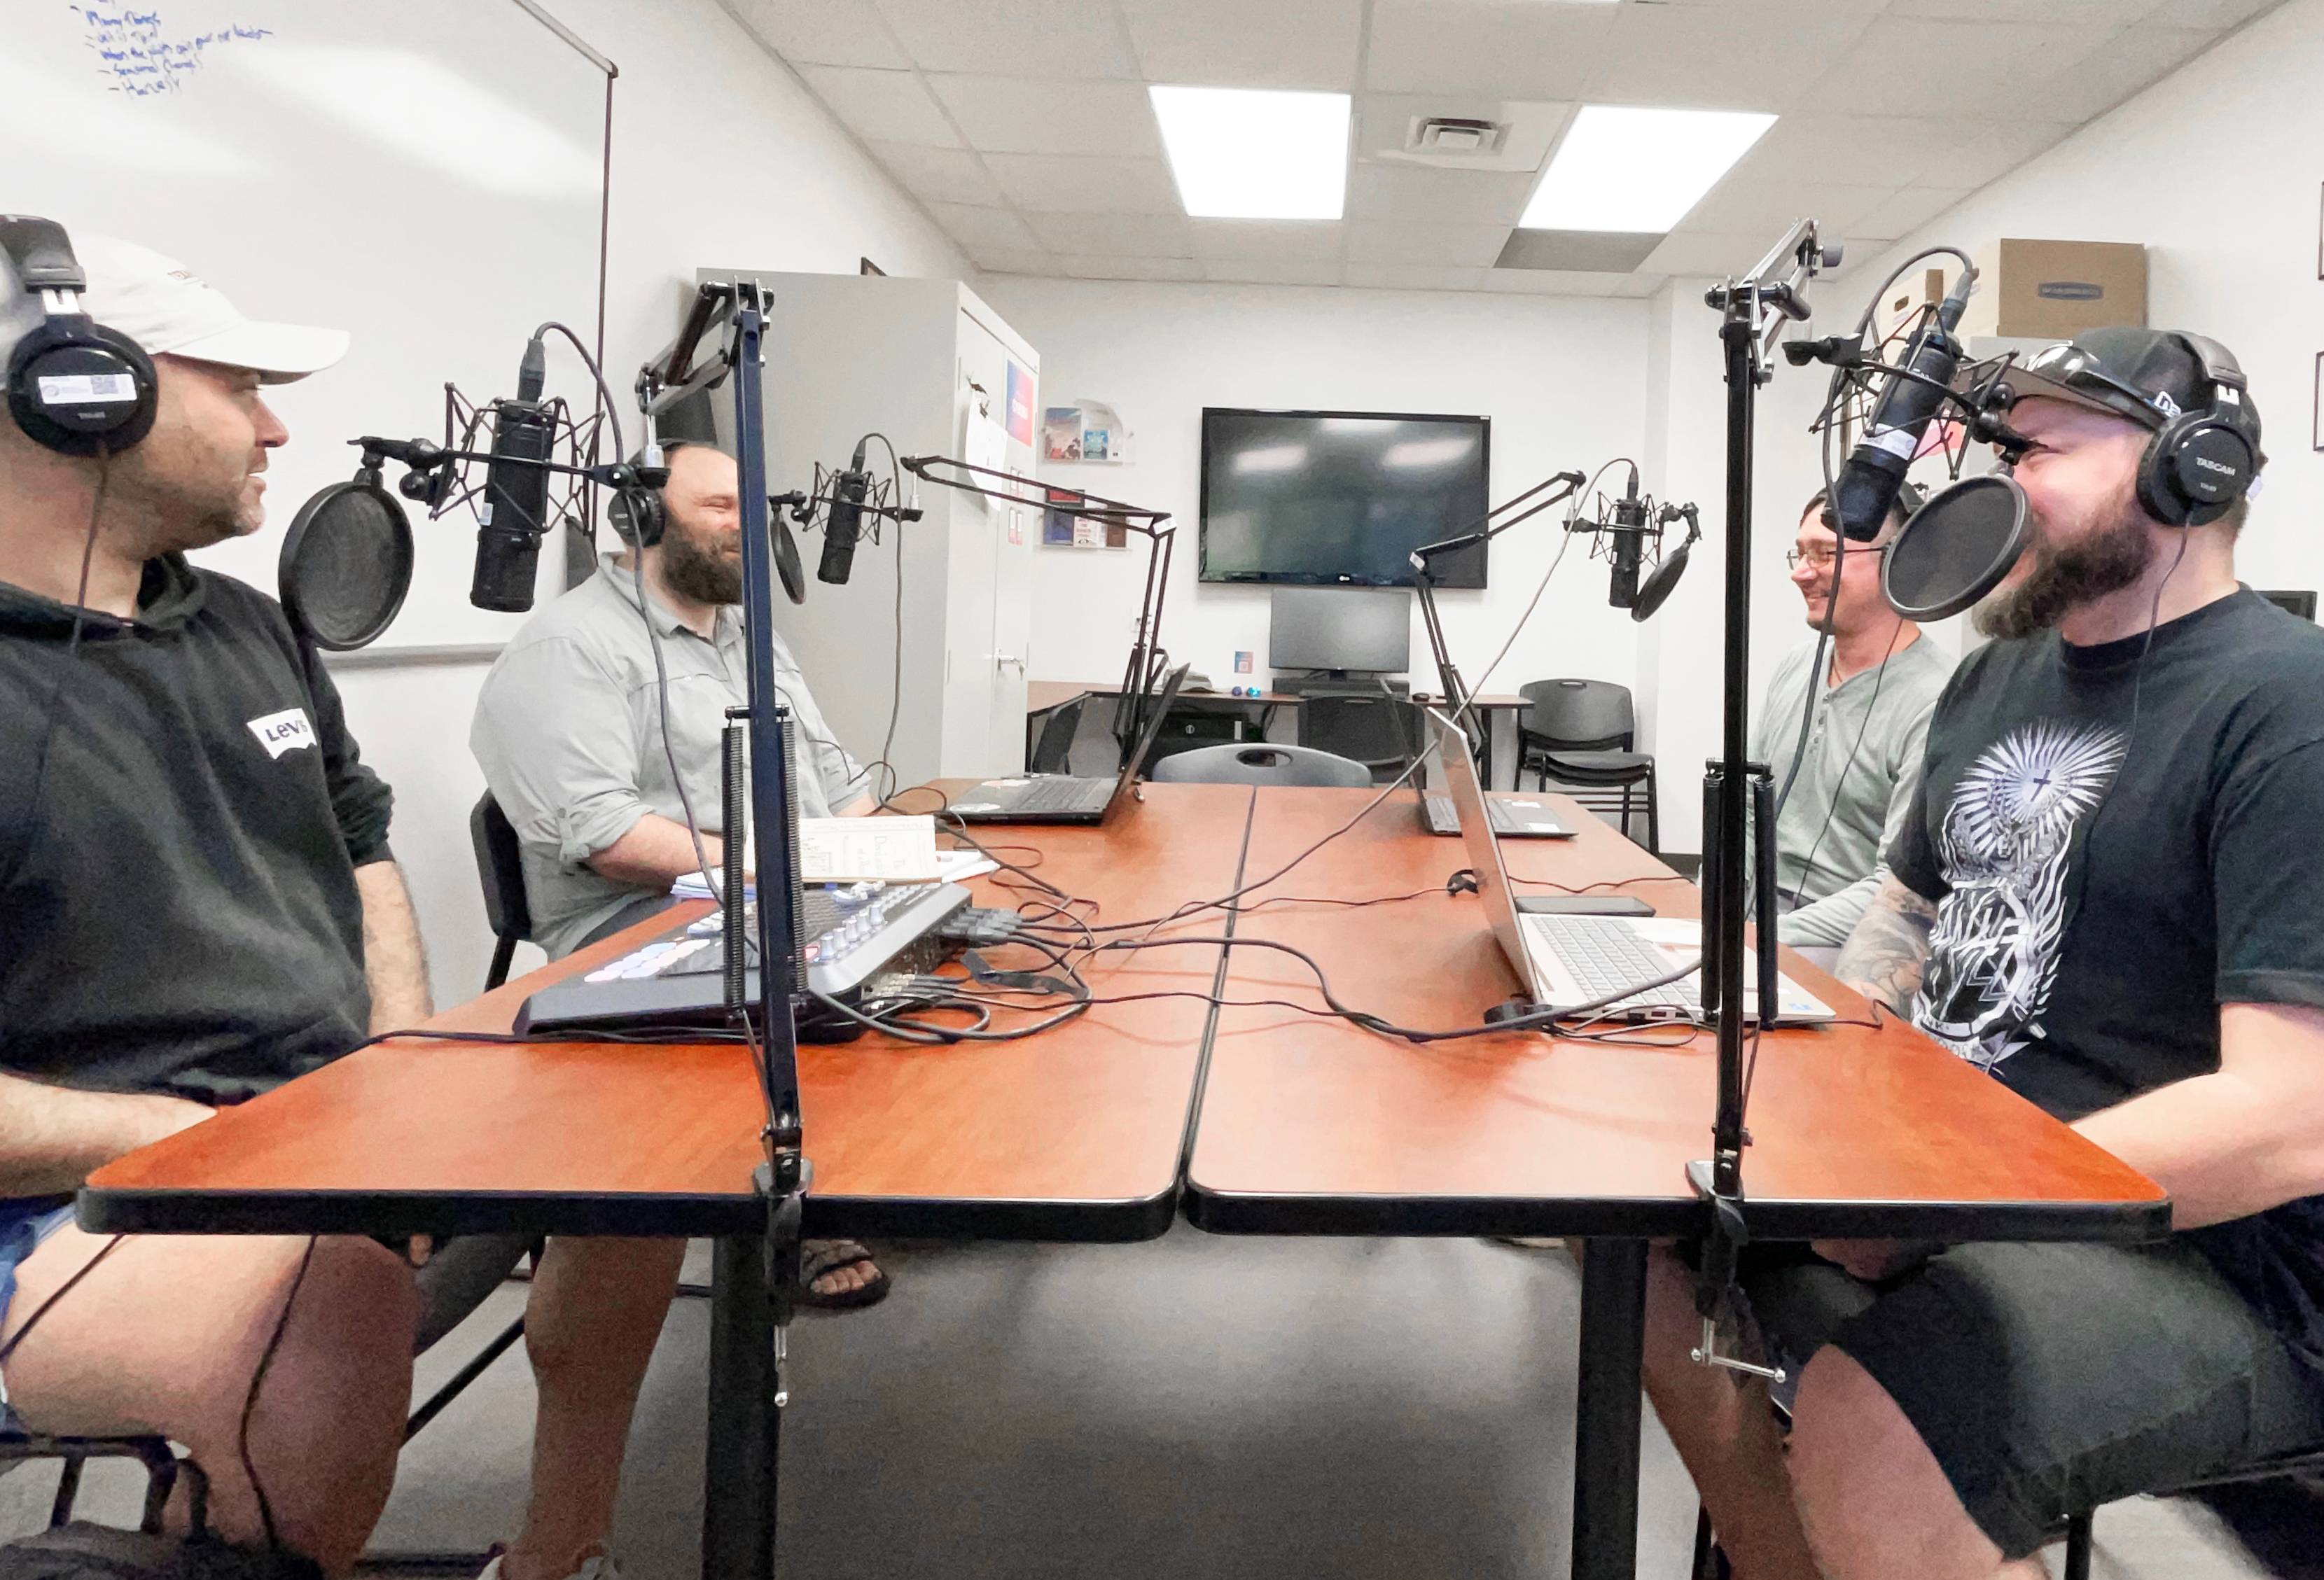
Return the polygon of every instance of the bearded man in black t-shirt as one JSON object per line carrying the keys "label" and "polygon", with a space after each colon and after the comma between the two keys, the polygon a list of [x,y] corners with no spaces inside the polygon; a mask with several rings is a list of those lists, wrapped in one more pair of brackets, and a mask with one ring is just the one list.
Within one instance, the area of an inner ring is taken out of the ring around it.
{"label": "bearded man in black t-shirt", "polygon": [[1761,1248],[1741,1280],[1760,1339],[1805,1364],[1786,1447],[1764,1404],[1684,1356],[1692,1290],[1675,1259],[1658,1260],[1651,1298],[1648,1389],[1698,1483],[1738,1576],[2042,1576],[2035,1551],[2069,1517],[2135,1493],[2165,1490],[2324,1445],[2324,882],[2311,854],[2324,819],[2324,634],[2237,583],[2233,554],[2259,457],[2259,419],[2231,354],[2200,336],[2110,328],[2042,354],[2010,379],[2007,420],[2030,517],[2028,550],[1976,618],[1991,642],[1964,660],[1933,713],[1918,805],[1888,853],[1890,877],[1842,951],[1838,975],[2169,1190],[2178,1233],[2155,1245],[1821,1244],[1815,1256]]}

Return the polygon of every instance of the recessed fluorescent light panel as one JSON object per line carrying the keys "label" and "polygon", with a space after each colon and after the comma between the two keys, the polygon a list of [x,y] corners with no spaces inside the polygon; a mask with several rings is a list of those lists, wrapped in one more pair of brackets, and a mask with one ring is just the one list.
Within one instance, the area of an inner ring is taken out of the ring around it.
{"label": "recessed fluorescent light panel", "polygon": [[1580,111],[1519,221],[1520,228],[1591,232],[1660,233],[1671,230],[1775,121],[1775,115],[1756,113],[1589,106]]}
{"label": "recessed fluorescent light panel", "polygon": [[1194,217],[1335,220],[1343,211],[1351,99],[1346,94],[1152,85],[1149,93],[1184,208]]}

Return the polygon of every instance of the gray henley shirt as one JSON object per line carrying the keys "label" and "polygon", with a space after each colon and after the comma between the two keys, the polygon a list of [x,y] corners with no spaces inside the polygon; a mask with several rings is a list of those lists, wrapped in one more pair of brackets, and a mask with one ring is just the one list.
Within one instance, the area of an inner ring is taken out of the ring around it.
{"label": "gray henley shirt", "polygon": [[[1800,772],[1778,820],[1776,865],[1782,904],[1793,906],[1779,922],[1781,942],[1794,947],[1843,944],[1886,873],[1882,855],[1911,811],[1923,766],[1928,726],[1935,703],[1955,667],[1955,659],[1924,634],[1879,666],[1852,675],[1837,686],[1821,684]],[[1771,681],[1754,736],[1754,759],[1769,764],[1779,788],[1789,768],[1805,705],[1815,643],[1812,640],[1784,657]]]}
{"label": "gray henley shirt", "polygon": [[[554,959],[570,952],[588,932],[647,890],[602,877],[587,859],[613,844],[649,812],[683,823],[686,813],[663,745],[655,658],[630,568],[607,555],[598,573],[528,620],[496,660],[484,681],[471,732],[471,746],[493,795],[519,835],[535,941]],[[649,596],[668,674],[669,739],[696,822],[706,834],[723,830],[720,739],[726,708],[746,701],[747,663],[739,609],[719,610],[713,640],[703,638]],[[868,785],[863,770],[835,739],[786,644],[771,632],[777,692],[791,710],[810,772],[797,775],[800,815],[821,818],[853,800]]]}

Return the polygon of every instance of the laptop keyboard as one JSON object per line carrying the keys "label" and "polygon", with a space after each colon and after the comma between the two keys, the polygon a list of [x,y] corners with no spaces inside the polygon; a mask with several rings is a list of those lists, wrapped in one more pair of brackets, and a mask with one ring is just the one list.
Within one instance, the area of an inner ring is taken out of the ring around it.
{"label": "laptop keyboard", "polygon": [[[1618,919],[1525,914],[1518,918],[1534,945],[1554,955],[1574,979],[1585,1001],[1595,1001],[1630,985],[1652,981],[1674,969],[1668,956],[1649,944]],[[1675,1007],[1692,1013],[1700,1012],[1699,978],[1691,978],[1628,996],[1608,1006],[1609,1012],[1659,1006]]]}
{"label": "laptop keyboard", "polygon": [[1111,793],[1114,781],[1083,777],[1034,777],[1006,804],[1007,811],[1048,813],[1102,810]]}

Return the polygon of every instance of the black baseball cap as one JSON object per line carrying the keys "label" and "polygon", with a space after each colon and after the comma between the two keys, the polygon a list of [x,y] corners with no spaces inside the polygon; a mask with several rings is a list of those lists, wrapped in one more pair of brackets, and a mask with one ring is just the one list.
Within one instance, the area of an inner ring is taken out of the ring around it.
{"label": "black baseball cap", "polygon": [[2153,431],[2188,411],[2211,410],[2242,433],[2258,455],[2261,423],[2236,359],[2220,344],[2186,332],[2125,326],[2088,329],[2070,342],[2049,346],[1997,374],[1998,404],[2005,407],[2025,398],[2050,398],[2124,418]]}

